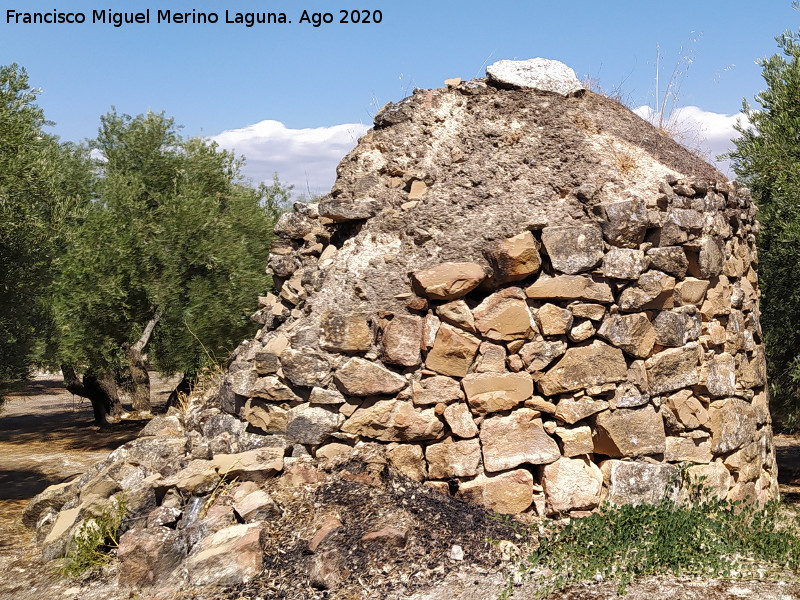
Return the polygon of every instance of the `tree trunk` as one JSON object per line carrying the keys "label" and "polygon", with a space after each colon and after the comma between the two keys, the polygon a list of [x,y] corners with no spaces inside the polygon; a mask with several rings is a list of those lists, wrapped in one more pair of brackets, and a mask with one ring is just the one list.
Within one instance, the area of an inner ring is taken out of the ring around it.
{"label": "tree trunk", "polygon": [[137,411],[150,412],[152,408],[150,401],[150,381],[143,355],[143,351],[149,340],[155,327],[162,315],[162,311],[159,309],[151,320],[147,324],[139,340],[130,347],[127,351],[127,356],[128,364],[133,383],[132,405],[133,409]]}
{"label": "tree trunk", "polygon": [[112,426],[107,419],[109,415],[117,417],[122,413],[122,409],[117,392],[114,374],[110,372],[103,372],[99,376],[91,372],[85,373],[82,382],[77,375],[72,365],[61,365],[66,389],[72,393],[80,396],[89,399],[92,405],[95,421],[98,426],[105,428]]}

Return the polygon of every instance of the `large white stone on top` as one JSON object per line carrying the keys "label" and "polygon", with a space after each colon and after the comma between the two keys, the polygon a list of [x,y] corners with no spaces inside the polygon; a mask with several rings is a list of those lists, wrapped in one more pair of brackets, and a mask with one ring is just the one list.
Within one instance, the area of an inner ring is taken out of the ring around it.
{"label": "large white stone on top", "polygon": [[508,86],[523,88],[530,88],[560,94],[565,96],[585,90],[572,69],[560,61],[538,58],[522,61],[502,60],[489,65],[486,70],[487,75],[490,80]]}

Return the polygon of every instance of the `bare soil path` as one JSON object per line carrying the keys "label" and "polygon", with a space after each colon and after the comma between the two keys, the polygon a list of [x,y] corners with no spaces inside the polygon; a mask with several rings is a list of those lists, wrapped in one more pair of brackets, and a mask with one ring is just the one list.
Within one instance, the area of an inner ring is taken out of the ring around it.
{"label": "bare soil path", "polygon": [[[33,533],[21,525],[21,514],[28,500],[47,487],[83,472],[118,446],[135,437],[144,425],[145,421],[124,421],[110,430],[103,430],[93,425],[91,405],[65,391],[60,375],[44,374],[10,394],[0,410],[0,600],[39,600],[43,598],[57,598],[65,600],[128,600],[132,592],[108,585],[114,578],[114,567],[104,577],[79,581],[62,578],[39,559],[39,549]],[[628,600],[740,600],[800,600],[800,587],[797,580],[758,582],[716,580],[702,581],[682,580],[671,576],[641,580],[628,588]],[[464,569],[424,592],[415,594],[408,600],[491,600],[497,597],[497,587],[503,580],[498,575],[473,573],[466,564]],[[791,503],[800,503],[800,436],[775,436],[782,496]],[[617,597],[615,585],[602,583],[576,586],[554,596],[559,600],[609,600]],[[134,595],[138,599],[156,598],[160,600],[182,597],[210,600],[221,597],[208,589],[185,595],[152,591]],[[154,406],[164,405],[174,382],[154,378],[152,402]],[[516,589],[514,599],[527,600],[534,597],[529,585]],[[369,593],[366,589],[363,598],[373,600]]]}

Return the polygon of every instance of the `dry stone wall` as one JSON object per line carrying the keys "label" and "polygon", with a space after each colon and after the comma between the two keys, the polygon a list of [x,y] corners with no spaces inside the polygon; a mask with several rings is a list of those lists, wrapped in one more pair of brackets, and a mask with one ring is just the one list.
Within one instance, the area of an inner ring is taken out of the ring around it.
{"label": "dry stone wall", "polygon": [[379,443],[402,472],[437,489],[509,514],[531,510],[543,515],[594,509],[603,499],[618,503],[656,501],[666,494],[681,497],[681,477],[701,478],[714,496],[763,502],[777,496],[776,470],[766,390],[765,362],[759,322],[755,208],[749,194],[614,101],[570,87],[568,95],[526,88],[525,84],[449,80],[446,88],[422,91],[377,113],[374,127],[339,166],[333,191],[316,204],[298,204],[278,221],[269,267],[280,292],[261,299],[259,335],[237,349],[219,394],[223,408],[249,422],[249,430],[284,440],[289,452],[329,459],[361,443]]}

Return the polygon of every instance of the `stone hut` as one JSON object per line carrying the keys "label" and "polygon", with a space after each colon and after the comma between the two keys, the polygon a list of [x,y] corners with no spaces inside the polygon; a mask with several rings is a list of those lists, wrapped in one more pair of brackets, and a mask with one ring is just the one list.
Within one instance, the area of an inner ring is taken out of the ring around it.
{"label": "stone hut", "polygon": [[538,59],[523,62],[500,61],[487,69],[488,79],[447,81],[447,87],[422,91],[378,111],[372,128],[338,166],[334,189],[317,204],[298,204],[278,222],[269,266],[279,294],[261,298],[261,309],[253,316],[264,328],[235,352],[220,392],[223,409],[249,422],[250,430],[287,440],[287,452],[329,459],[360,443],[380,443],[400,471],[433,487],[508,514],[535,510],[541,515],[590,510],[604,499],[618,504],[686,494],[686,480],[703,478],[707,494],[763,502],[778,495],[758,305],[755,207],[748,192],[614,100],[582,89],[572,71],[560,63]]}

